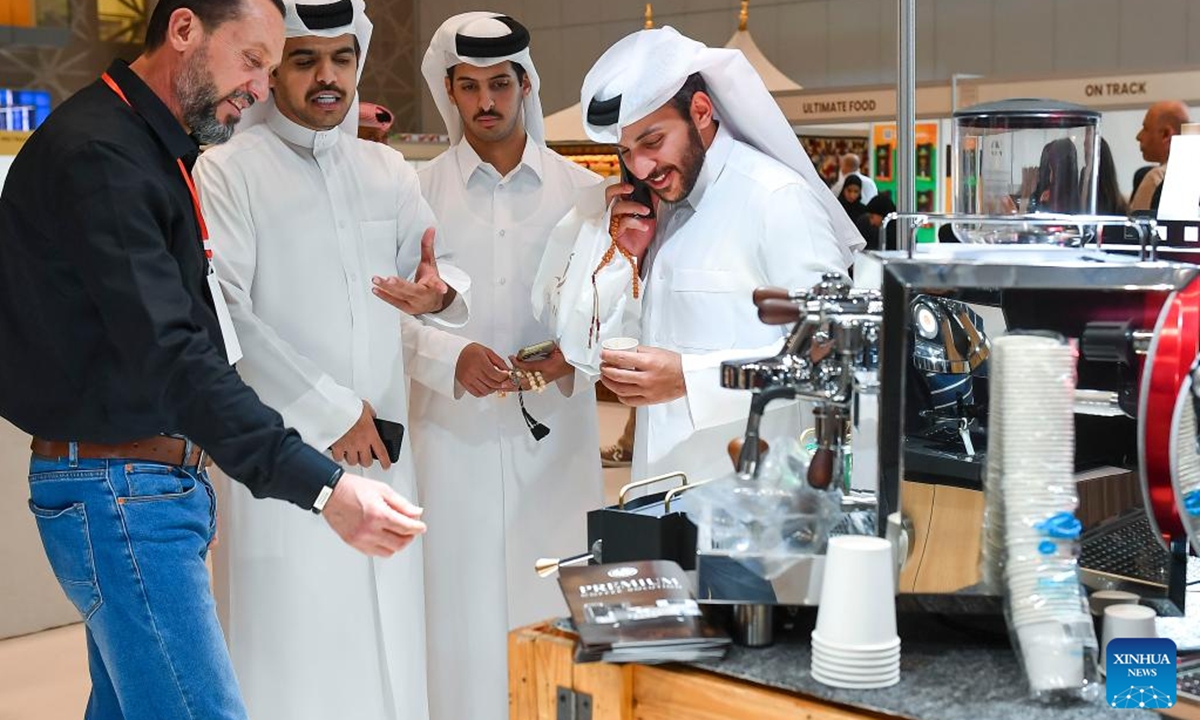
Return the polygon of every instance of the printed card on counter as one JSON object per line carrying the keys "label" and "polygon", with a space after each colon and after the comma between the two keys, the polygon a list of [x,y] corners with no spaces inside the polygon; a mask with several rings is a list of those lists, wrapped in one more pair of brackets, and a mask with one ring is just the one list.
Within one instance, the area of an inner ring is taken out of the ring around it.
{"label": "printed card on counter", "polygon": [[636,662],[646,664],[695,661],[722,657],[730,641],[728,637],[705,622],[699,605],[691,592],[688,576],[676,563],[669,561],[641,561],[617,564],[562,567],[559,572],[559,581],[580,639],[575,661]]}

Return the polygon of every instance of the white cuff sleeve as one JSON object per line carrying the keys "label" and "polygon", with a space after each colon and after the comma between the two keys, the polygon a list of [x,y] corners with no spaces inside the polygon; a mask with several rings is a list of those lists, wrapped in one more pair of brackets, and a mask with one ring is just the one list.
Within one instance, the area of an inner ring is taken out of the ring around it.
{"label": "white cuff sleeve", "polygon": [[420,319],[445,328],[459,328],[464,326],[469,318],[471,280],[465,271],[451,264],[444,262],[439,262],[438,271],[443,281],[456,292],[456,296],[446,308],[436,313],[421,314]]}
{"label": "white cuff sleeve", "polygon": [[782,340],[769,346],[755,349],[739,349],[700,354],[685,354],[681,355],[689,415],[695,431],[718,426],[747,419],[752,394],[743,390],[734,390],[723,388],[720,383],[720,366],[724,361],[768,357],[777,354],[782,348]]}
{"label": "white cuff sleeve", "polygon": [[295,428],[306,442],[324,452],[344,435],[361,417],[363,410],[363,402],[353,391],[336,383],[332,377],[325,375],[319,379],[316,385],[288,406],[279,410],[285,425]]}

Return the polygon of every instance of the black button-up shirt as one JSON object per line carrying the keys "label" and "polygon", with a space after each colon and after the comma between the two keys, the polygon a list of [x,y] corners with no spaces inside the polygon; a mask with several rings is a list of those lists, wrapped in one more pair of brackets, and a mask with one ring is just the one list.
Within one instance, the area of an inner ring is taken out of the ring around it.
{"label": "black button-up shirt", "polygon": [[185,435],[207,451],[222,468],[248,486],[255,496],[281,498],[308,508],[340,468],[284,426],[279,415],[262,404],[226,360],[219,324],[206,280],[207,266],[191,196],[176,161],[182,158],[189,171],[199,148],[157,95],[122,61],[108,69],[132,107],[99,80],[64,102],[30,138],[13,163],[0,198],[0,414],[25,431],[48,440],[120,443],[164,433]]}

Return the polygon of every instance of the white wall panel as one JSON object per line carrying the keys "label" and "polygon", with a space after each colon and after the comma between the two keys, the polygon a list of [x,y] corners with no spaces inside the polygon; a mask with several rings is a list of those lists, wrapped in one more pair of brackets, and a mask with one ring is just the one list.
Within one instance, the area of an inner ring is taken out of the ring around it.
{"label": "white wall panel", "polygon": [[1187,25],[1189,0],[1141,0],[1137,3],[1122,3],[1120,7],[1119,24],[1119,67],[1135,69],[1156,68],[1176,68],[1186,65],[1188,44]]}
{"label": "white wall panel", "polygon": [[[994,0],[991,25],[993,68],[982,73],[1004,76],[1036,76],[1054,65],[1054,38],[1055,8],[1053,3],[1046,0]],[[986,32],[986,26],[976,20],[977,32]]]}
{"label": "white wall panel", "polygon": [[[1200,0],[917,0],[917,77],[919,82],[946,81],[952,73],[971,73],[994,77],[1044,77],[1168,70],[1200,65]],[[750,31],[769,59],[786,74],[808,89],[894,83],[896,71],[897,0],[752,0],[750,7]],[[488,6],[513,13],[534,31],[534,44],[545,83],[543,102],[549,111],[576,102],[580,82],[593,61],[616,39],[640,28],[645,4],[642,0],[603,2],[592,0],[498,0]],[[736,28],[739,0],[661,0],[653,3],[656,24],[668,24],[710,45],[723,45]],[[450,13],[479,7],[468,0],[419,0],[420,53],[434,28]],[[556,29],[558,34],[539,47],[538,35]]]}

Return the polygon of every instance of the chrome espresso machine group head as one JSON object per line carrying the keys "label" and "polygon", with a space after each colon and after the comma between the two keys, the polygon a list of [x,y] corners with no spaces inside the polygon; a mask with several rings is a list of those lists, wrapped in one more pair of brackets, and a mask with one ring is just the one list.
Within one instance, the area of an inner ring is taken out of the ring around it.
{"label": "chrome espresso machine group head", "polygon": [[799,399],[812,401],[817,449],[809,468],[808,482],[819,489],[844,480],[842,460],[852,408],[857,394],[876,392],[883,305],[879,291],[855,288],[839,274],[828,274],[810,290],[761,289],[753,294],[762,321],[770,325],[794,324],[779,355],[759,360],[726,362],[722,367],[722,387],[754,392],[737,471],[754,476],[760,459],[759,427],[768,404],[779,399]]}

